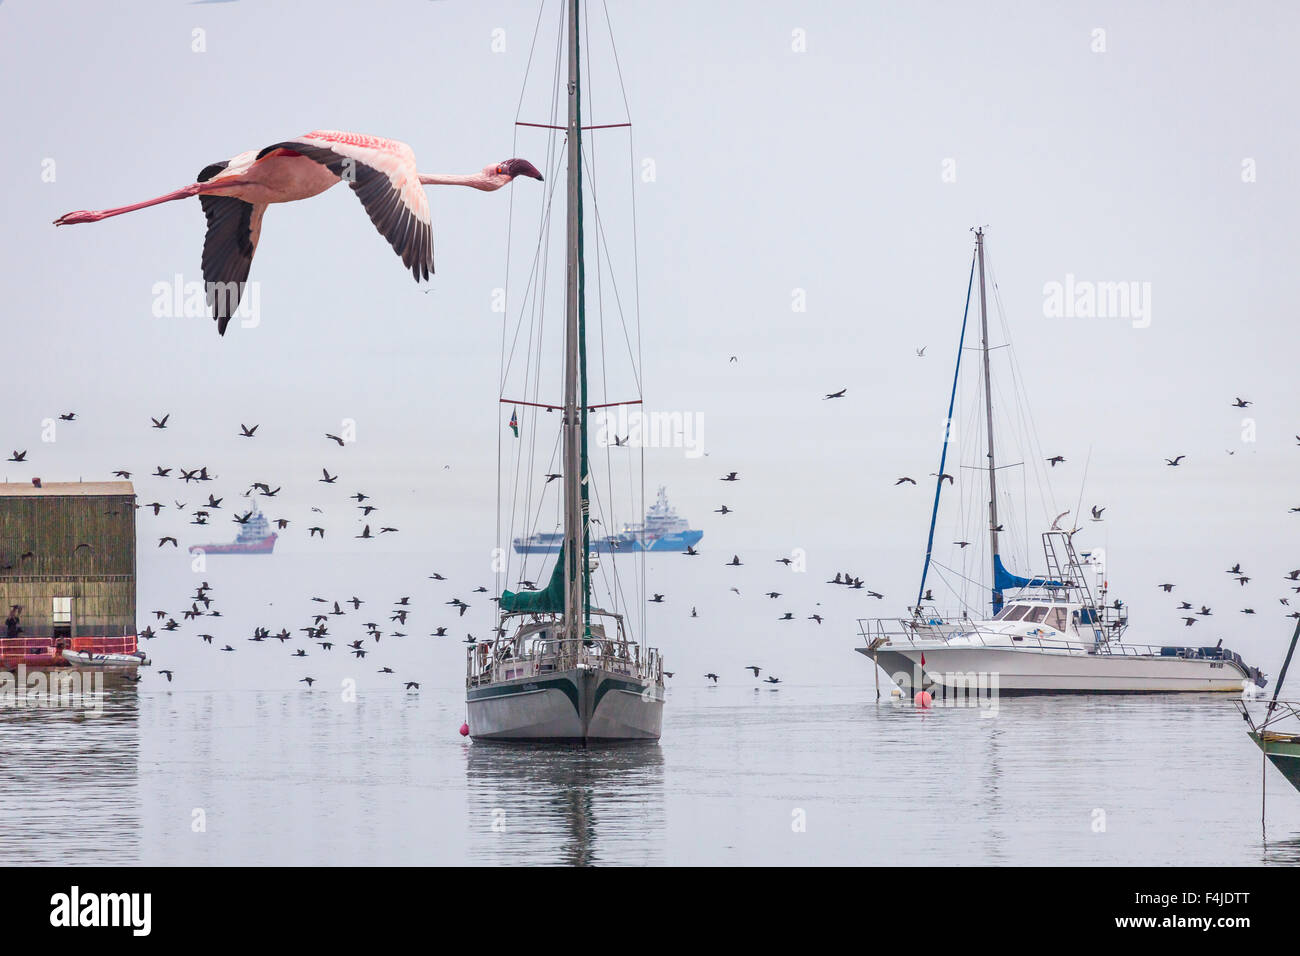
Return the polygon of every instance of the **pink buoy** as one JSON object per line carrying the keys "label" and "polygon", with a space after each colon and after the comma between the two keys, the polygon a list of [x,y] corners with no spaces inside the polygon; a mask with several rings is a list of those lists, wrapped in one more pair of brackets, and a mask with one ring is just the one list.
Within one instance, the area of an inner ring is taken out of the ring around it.
{"label": "pink buoy", "polygon": [[922,708],[929,708],[932,703],[932,697],[929,692],[922,690],[917,692],[914,698],[915,705]]}
{"label": "pink buoy", "polygon": [[467,723],[462,723],[459,729],[460,735],[465,737],[469,736],[469,728]]}

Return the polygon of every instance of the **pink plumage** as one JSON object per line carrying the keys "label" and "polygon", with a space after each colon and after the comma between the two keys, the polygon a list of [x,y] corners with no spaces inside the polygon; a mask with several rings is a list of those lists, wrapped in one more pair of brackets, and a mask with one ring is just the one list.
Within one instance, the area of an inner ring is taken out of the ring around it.
{"label": "pink plumage", "polygon": [[411,147],[403,142],[365,134],[318,130],[210,165],[201,170],[195,183],[150,200],[108,210],[71,212],[55,220],[55,226],[91,222],[169,201],[198,195],[208,221],[202,263],[209,304],[223,336],[247,280],[267,205],[310,198],[345,180],[360,199],[371,220],[418,282],[433,273],[432,223],[424,185],[460,185],[493,192],[521,175],[541,180],[543,175],[527,160],[509,159],[470,175],[420,174]]}

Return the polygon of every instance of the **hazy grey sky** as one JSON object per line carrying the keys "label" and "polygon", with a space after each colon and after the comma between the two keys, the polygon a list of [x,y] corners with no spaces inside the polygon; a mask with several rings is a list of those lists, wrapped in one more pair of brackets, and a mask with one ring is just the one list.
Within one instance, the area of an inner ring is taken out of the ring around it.
{"label": "hazy grey sky", "polygon": [[[1183,639],[1155,582],[1174,579],[1230,617],[1251,603],[1262,612],[1241,640],[1272,655],[1285,636],[1280,575],[1299,563],[1300,502],[1294,275],[1300,144],[1294,105],[1300,13],[1293,4],[624,2],[608,3],[632,117],[635,172],[652,159],[655,181],[632,180],[625,131],[596,134],[600,178],[636,195],[646,407],[701,416],[707,458],[668,449],[647,454],[647,483],[665,483],[713,556],[750,551],[758,562],[803,546],[819,575],[846,560],[881,592],[898,612],[914,595],[959,324],[975,223],[987,224],[990,257],[1045,453],[1070,459],[1051,473],[1057,499],[1073,507],[1090,453],[1085,502],[1109,508],[1086,542],[1109,550],[1113,583],[1150,627],[1149,640]],[[204,218],[192,199],[89,225],[53,228],[58,214],[135,202],[187,184],[205,164],[317,128],[356,130],[409,141],[424,171],[469,172],[513,154],[544,161],[546,136],[513,128],[539,4],[476,2],[101,4],[11,0],[0,5],[0,77],[8,94],[0,179],[7,228],[0,242],[7,337],[0,449],[29,449],[30,466],[5,465],[9,480],[105,478],[112,469],[209,464],[231,494],[255,479],[285,485],[283,507],[303,529],[312,503],[346,514],[342,496],[360,487],[383,501],[385,520],[402,527],[379,550],[490,550],[494,528],[501,317],[490,305],[505,276],[508,194],[431,187],[437,275],[424,295],[345,189],[268,211],[251,278],[261,283],[261,326],[217,335],[210,319],[152,317],[154,283],[198,278]],[[1044,284],[1078,281],[1150,283],[1150,322],[1044,316]],[[624,120],[600,7],[592,9],[593,122]],[[554,43],[536,58],[520,119],[544,121]],[[514,184],[515,229],[535,229],[546,182]],[[1259,578],[1247,597],[1221,572],[1238,560]],[[80,419],[42,444],[41,420],[72,409]],[[340,450],[322,436],[355,418],[358,443]],[[625,256],[631,236],[613,208],[607,237]],[[343,518],[328,549],[357,553]],[[337,489],[314,484],[322,466],[344,474]],[[254,442],[236,438],[240,421],[263,425]],[[174,489],[137,479],[144,501]],[[1241,441],[1242,417],[1257,420],[1258,441]],[[284,551],[310,549],[301,532],[285,539]],[[165,411],[173,416],[165,433],[148,428]],[[848,387],[845,401],[822,402],[823,393]],[[923,483],[894,488],[903,473]]]}

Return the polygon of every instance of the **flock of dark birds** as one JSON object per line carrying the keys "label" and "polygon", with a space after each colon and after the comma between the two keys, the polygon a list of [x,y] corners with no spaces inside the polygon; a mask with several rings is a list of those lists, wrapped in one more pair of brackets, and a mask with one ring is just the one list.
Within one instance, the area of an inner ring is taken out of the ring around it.
{"label": "flock of dark birds", "polygon": [[[1185,627],[1192,627],[1199,619],[1211,616],[1212,608],[1202,604],[1197,611],[1191,602],[1180,601],[1177,611],[1193,611],[1192,616],[1181,617]],[[1241,564],[1237,563],[1227,570],[1235,579],[1240,586],[1244,587],[1253,579],[1241,572]],[[1290,582],[1292,593],[1300,594],[1300,570],[1293,570],[1284,575],[1284,580]],[[1103,521],[1104,506],[1093,505],[1090,509],[1091,520],[1097,522]],[[1068,461],[1063,455],[1054,455],[1043,459],[1052,468]],[[1167,467],[1179,467],[1187,456],[1182,454],[1164,460]],[[1248,408],[1255,403],[1235,396],[1231,407],[1242,409]],[[916,481],[908,476],[902,476],[894,482],[895,486],[906,484],[917,485]],[[953,479],[951,475],[931,473],[931,477],[951,483]],[[1166,593],[1171,593],[1177,585],[1170,583],[1163,583],[1158,586]],[[824,399],[843,398],[846,390],[824,395]],[[1294,620],[1300,620],[1300,610],[1290,610],[1285,616]],[[1068,511],[1057,516],[1051,527],[1056,530],[1061,519],[1069,515]],[[1240,609],[1240,614],[1255,615],[1257,609],[1246,607]],[[1281,605],[1290,607],[1290,597],[1277,598]],[[968,541],[952,542],[963,549],[970,545]],[[838,574],[834,583],[851,583],[860,587],[860,582],[840,581]],[[1300,506],[1289,507],[1289,513],[1300,513]],[[1115,601],[1113,606],[1118,610],[1123,602]],[[881,597],[875,592],[868,592],[871,597]],[[1300,447],[1300,433],[1294,437]],[[1003,531],[1004,527],[1000,525],[992,530]],[[923,600],[932,600],[928,591]],[[1081,530],[1075,526],[1070,533]]]}
{"label": "flock of dark birds", "polygon": [[[1185,627],[1191,627],[1201,619],[1210,617],[1214,611],[1211,607],[1201,604],[1198,611],[1191,602],[1180,601],[1177,610],[1193,612],[1181,618]],[[1254,579],[1243,572],[1240,562],[1225,570],[1243,588]],[[1282,576],[1282,580],[1286,581],[1293,593],[1300,594],[1300,569],[1293,569]],[[1166,593],[1171,594],[1178,585],[1171,583],[1162,583],[1157,586]],[[1292,620],[1300,620],[1300,610],[1291,610],[1284,615]],[[1239,614],[1254,615],[1258,612],[1252,607],[1239,608]],[[1282,597],[1277,599],[1281,606],[1291,607],[1289,597]]]}
{"label": "flock of dark birds", "polygon": [[[409,594],[396,598],[383,614],[360,613],[366,601],[354,595],[343,598],[312,596],[311,603],[316,605],[294,631],[258,625],[244,641],[257,644],[295,644],[287,656],[301,659],[338,650],[361,660],[378,652],[382,640],[394,641],[408,637],[408,616],[414,611]],[[284,485],[255,480],[238,495],[241,505],[227,504],[228,496],[207,493],[206,500],[181,501],[173,491],[166,502],[157,500],[135,505],[160,517],[164,510],[189,517],[190,526],[213,526],[221,514],[230,513],[232,526],[247,524],[258,509],[250,503],[261,499],[276,500]],[[203,618],[222,618],[221,608],[214,606],[213,588],[205,581],[184,599],[189,605],[177,614],[164,610],[152,610],[154,620],[139,633],[145,643],[163,634],[192,629],[197,639],[223,653],[235,653],[239,648],[205,631]],[[159,465],[143,475],[155,482],[171,481],[184,488],[218,480],[204,464],[194,468]],[[351,537],[367,541],[399,530],[385,524],[372,533],[370,518],[378,509],[369,496],[359,491],[348,496],[362,530]],[[866,587],[860,574],[842,570],[826,581],[826,585],[863,592],[866,597],[882,601],[886,595]],[[1181,600],[1178,606],[1185,628],[1213,615],[1212,607]],[[323,516],[306,528],[308,539],[325,539],[324,508],[312,505],[311,514]],[[1225,571],[1244,589],[1253,579],[1237,562]],[[747,665],[755,680],[775,687],[782,679],[769,673],[764,679],[760,665]],[[442,603],[461,618],[472,605],[454,596]],[[255,440],[260,424],[238,423],[240,438]],[[1300,596],[1300,568],[1283,575],[1293,593]],[[334,487],[340,476],[323,465],[318,483]],[[164,534],[157,537],[157,547],[180,547],[176,534]],[[1300,621],[1300,608],[1290,609],[1290,597],[1280,597],[1280,605],[1289,609],[1285,616]],[[152,430],[169,428],[170,413],[150,420]],[[280,533],[288,530],[292,520],[277,516],[270,519]],[[26,450],[14,450],[8,462],[29,464]],[[797,620],[795,611],[783,610],[775,619],[778,623]],[[737,553],[722,565],[731,569],[746,566]],[[343,448],[347,443],[340,436],[326,432],[323,439]],[[1094,505],[1090,510],[1092,521],[1102,521],[1105,507]],[[447,638],[449,625],[438,625],[428,636]],[[718,479],[731,484],[742,479],[739,473],[732,470]],[[821,625],[826,618],[816,609],[803,618]],[[1068,461],[1060,454],[1044,459],[1053,468]],[[118,469],[113,476],[130,481],[136,471]],[[161,668],[154,673],[171,683],[175,671]],[[763,595],[774,602],[785,596],[780,590],[768,590]],[[826,394],[823,400],[845,398],[847,388]],[[419,680],[403,680],[406,691],[419,691]],[[665,604],[667,596],[657,592],[648,598],[650,603]],[[901,476],[893,485],[918,485],[911,476]],[[1186,455],[1164,459],[1169,467],[1180,466]],[[724,503],[714,512],[725,517],[736,512]],[[75,411],[58,415],[61,422],[78,421]],[[516,585],[523,590],[536,589],[536,583],[525,579]],[[1178,585],[1169,581],[1158,586],[1170,595]],[[715,686],[722,678],[711,671],[703,676]],[[952,475],[931,473],[940,483],[953,481]],[[1247,408],[1253,403],[1237,397],[1232,407]],[[689,546],[682,554],[691,557],[700,557],[701,551]],[[379,666],[377,674],[397,676],[391,667]],[[305,674],[298,681],[310,687],[317,679]],[[481,640],[468,632],[463,642],[470,646]],[[784,556],[773,561],[789,567],[795,559]],[[447,578],[436,572],[428,576],[431,581],[446,582]],[[1240,614],[1256,615],[1256,607],[1241,607]],[[542,476],[547,484],[562,476],[548,473]],[[487,587],[477,586],[472,593],[487,594]],[[969,541],[955,541],[956,547],[967,548]],[[933,594],[927,591],[922,601],[933,601]],[[1053,528],[1069,513],[1064,511],[1053,524]],[[340,634],[347,626],[355,629],[353,634]],[[352,614],[356,624],[340,620]],[[692,606],[690,617],[698,617],[697,609]],[[733,586],[729,590],[740,596],[740,588]]]}
{"label": "flock of dark birds", "polygon": [[[412,608],[409,596],[398,597],[380,616],[383,620],[358,622],[353,631],[363,634],[348,641],[345,634],[336,636],[335,628],[341,630],[346,626],[337,620],[351,613],[357,618],[374,615],[370,612],[359,613],[366,601],[354,595],[341,601],[315,596],[310,601],[321,606],[307,615],[307,622],[294,633],[285,627],[274,633],[266,626],[256,626],[245,641],[258,644],[277,642],[282,647],[292,641],[300,642],[287,656],[297,659],[307,658],[317,653],[328,653],[338,649],[360,661],[377,652],[383,638],[397,639],[408,637],[407,632],[396,629],[384,632],[390,626],[405,627]],[[161,632],[179,632],[192,622],[197,639],[221,652],[234,654],[239,649],[226,642],[217,648],[215,635],[199,629],[204,628],[203,617],[220,618],[223,612],[214,606],[213,587],[204,580],[187,599],[190,606],[179,613],[185,624],[177,621],[172,613],[166,610],[153,610],[154,623],[140,631],[140,639],[149,641],[159,637]],[[400,681],[406,692],[418,692],[421,686],[419,680]],[[390,666],[379,666],[375,673],[396,677],[396,672]],[[317,679],[306,674],[297,680],[310,689]],[[167,668],[156,672],[170,683],[175,673]],[[460,607],[460,614],[468,606],[457,598],[445,603]],[[436,628],[432,636],[446,636],[446,626]],[[142,675],[127,680],[143,681]],[[442,579],[436,572],[431,578]],[[351,611],[345,610],[343,605],[350,605]]]}
{"label": "flock of dark birds", "polygon": [[[381,615],[358,613],[366,602],[355,595],[342,599],[311,597],[311,603],[323,606],[312,610],[294,631],[257,625],[245,642],[260,644],[295,644],[287,656],[299,659],[339,650],[361,660],[378,651],[382,639],[403,639],[412,607],[410,596],[401,596]],[[255,480],[234,497],[206,492],[206,500],[191,497],[192,491],[176,490],[159,500],[136,504],[137,511],[155,516],[184,515],[192,526],[220,527],[220,516],[229,513],[233,533],[252,519],[259,500],[278,501],[284,485]],[[165,634],[181,634],[192,630],[194,638],[220,652],[233,653],[240,649],[210,633],[204,619],[224,617],[214,600],[214,588],[205,580],[185,600],[188,606],[176,612],[160,609],[150,611],[153,620],[138,633],[143,646]],[[140,474],[158,488],[165,481],[175,482],[178,488],[199,488],[220,478],[205,466],[191,468],[157,465],[153,471]],[[354,521],[363,527],[351,537],[365,541],[399,531],[395,526],[382,526],[374,533],[367,519],[379,509],[368,494],[358,491],[348,496],[355,510]],[[308,538],[325,539],[325,508],[314,504],[309,511],[316,523],[306,529]],[[344,627],[338,619],[350,613],[357,617],[380,617],[358,623],[354,634],[335,636]],[[176,534],[157,535],[157,547],[181,548]],[[238,437],[255,439],[260,425],[239,423]],[[470,605],[456,596],[444,603],[462,617]],[[276,516],[269,519],[280,534],[298,521]],[[171,414],[149,419],[151,430],[168,429]],[[324,466],[318,483],[334,486],[340,477]],[[138,472],[119,468],[112,477],[130,481]],[[153,672],[171,683],[176,671],[164,667]],[[26,451],[15,451],[9,461],[30,464]],[[401,683],[410,692],[419,691],[421,682],[407,679]],[[75,411],[58,415],[61,422],[78,421]],[[341,437],[326,433],[325,440],[347,447]],[[436,627],[431,636],[446,637],[448,625]],[[376,673],[397,676],[391,667],[379,666]],[[317,680],[308,674],[298,680],[309,687]],[[446,578],[435,572],[430,578],[441,582]],[[125,680],[144,681],[142,674]],[[476,639],[468,635],[465,643],[474,643]],[[488,590],[479,586],[478,594]]]}
{"label": "flock of dark birds", "polygon": [[[883,600],[884,594],[865,588],[862,578],[851,572],[838,572],[827,583],[865,592],[867,597]],[[1185,627],[1191,627],[1200,619],[1212,616],[1213,608],[1202,604],[1197,611],[1190,602],[1180,601],[1178,611],[1192,611],[1191,616],[1181,617]],[[1253,579],[1242,572],[1241,564],[1237,563],[1227,570],[1242,588]],[[1293,593],[1300,594],[1300,569],[1288,571],[1282,578],[1289,583]],[[1089,510],[1092,522],[1103,522],[1106,506],[1092,505]],[[1043,459],[1052,468],[1067,463],[1067,457],[1057,454]],[[847,387],[824,394],[822,401],[846,398]],[[1166,467],[1180,467],[1187,456],[1180,454],[1174,457],[1164,459]],[[939,483],[954,483],[953,475],[944,473],[929,473]],[[905,475],[895,480],[894,485],[918,486],[915,478]],[[1230,406],[1241,409],[1249,408],[1254,403],[1236,396]],[[740,567],[745,564],[736,553],[724,566]],[[736,513],[724,503],[713,512],[725,516]],[[1067,511],[1057,516],[1052,525],[1052,530],[1059,530],[1059,522],[1072,512]],[[795,621],[794,612],[786,611],[776,621]],[[1286,617],[1300,621],[1300,608],[1286,612]],[[927,590],[921,599],[924,604],[934,601],[933,591]],[[1171,593],[1177,585],[1169,582],[1158,586],[1166,593]],[[737,472],[731,472],[720,479],[724,481],[738,481]],[[806,617],[820,624],[825,620],[821,614],[815,613]],[[1258,612],[1252,607],[1242,607],[1240,613],[1254,616]],[[783,597],[779,591],[768,591],[765,596],[774,600]],[[652,603],[663,603],[666,595],[656,594],[650,598]],[[711,672],[704,677],[717,685],[720,676]],[[952,543],[963,550],[972,542],[961,540]],[[684,554],[698,557],[699,550],[688,547]],[[1282,606],[1290,607],[1290,598],[1282,597],[1277,599]],[[790,565],[791,558],[777,558],[778,562]],[[1123,607],[1123,602],[1116,600],[1112,605],[1117,610]],[[924,357],[925,348],[916,349],[917,357]],[[761,668],[750,666],[756,679]],[[1000,532],[1006,530],[999,524],[990,530]],[[1289,508],[1290,513],[1300,513],[1300,506]],[[779,683],[779,679],[768,677],[768,683]],[[1076,533],[1081,529],[1075,526],[1068,533]],[[1300,447],[1300,433],[1294,437]],[[739,595],[739,590],[733,586],[730,590]],[[693,607],[691,617],[697,616]]]}

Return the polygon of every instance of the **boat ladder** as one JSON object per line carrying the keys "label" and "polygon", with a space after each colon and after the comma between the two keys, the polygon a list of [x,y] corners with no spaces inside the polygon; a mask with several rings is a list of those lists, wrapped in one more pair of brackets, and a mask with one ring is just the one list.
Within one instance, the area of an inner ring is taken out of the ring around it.
{"label": "boat ladder", "polygon": [[[1059,581],[1065,588],[1079,591],[1083,599],[1082,603],[1092,614],[1091,624],[1096,642],[1100,644],[1107,640],[1104,630],[1102,609],[1098,608],[1072,542],[1071,534],[1063,531],[1044,532],[1044,549],[1049,581]],[[1059,545],[1065,556],[1064,566],[1070,575],[1061,574],[1062,563],[1057,551]]]}

